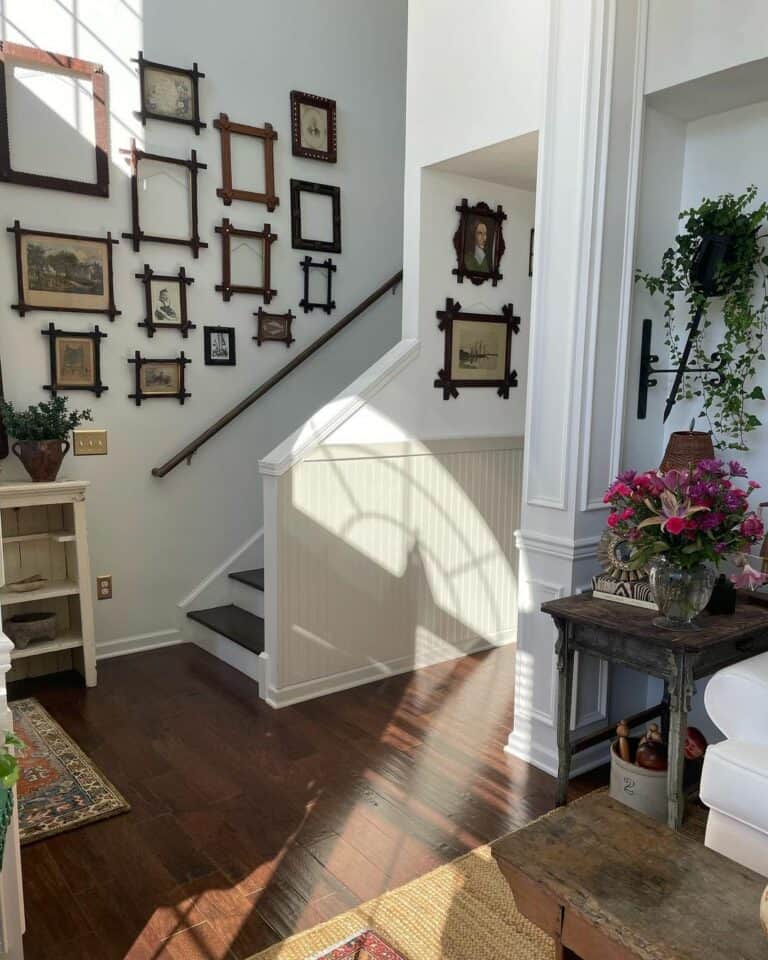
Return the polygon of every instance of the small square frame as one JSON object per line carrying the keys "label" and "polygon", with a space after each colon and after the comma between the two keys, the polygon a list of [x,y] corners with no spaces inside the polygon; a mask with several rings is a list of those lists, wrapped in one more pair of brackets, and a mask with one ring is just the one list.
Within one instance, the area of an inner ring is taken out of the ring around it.
{"label": "small square frame", "polygon": [[[341,191],[339,187],[306,181],[291,179],[290,183],[291,201],[291,219],[292,245],[293,249],[308,250],[318,252],[341,253]],[[331,197],[332,202],[333,241],[318,241],[304,238],[302,234],[301,197],[302,191]]]}
{"label": "small square frame", "polygon": [[[236,333],[234,327],[212,326],[206,326],[203,328],[204,338],[204,361],[205,365],[214,366],[236,366]],[[230,345],[229,358],[224,360],[212,357],[211,343],[212,333],[222,333],[228,336]]]}
{"label": "small square frame", "polygon": [[[332,277],[337,268],[333,261],[329,258],[324,261],[314,261],[307,255],[300,263],[303,272],[304,286],[304,294],[299,303],[305,313],[310,312],[315,308],[321,309],[328,314],[337,306],[332,297]],[[310,302],[310,273],[312,269],[325,270],[327,275],[327,292],[325,302]]]}
{"label": "small square frame", "polygon": [[[199,93],[199,80],[205,77],[205,74],[199,71],[197,62],[194,62],[191,69],[181,68],[145,59],[142,50],[132,62],[138,63],[139,69],[140,95],[141,109],[133,114],[140,120],[145,127],[147,119],[151,119],[192,126],[196,135],[200,135],[200,130],[206,127],[206,123],[200,120]],[[146,68],[184,76],[191,80],[193,92],[193,117],[188,119],[155,113],[145,108],[145,72]]]}
{"label": "small square frame", "polygon": [[[216,194],[223,202],[225,206],[231,205],[233,199],[265,204],[269,212],[273,212],[279,204],[279,199],[275,193],[274,144],[279,136],[270,123],[265,123],[264,127],[256,127],[230,121],[227,114],[222,113],[213,121],[213,125],[220,133],[222,172],[223,186],[217,189]],[[262,193],[239,189],[233,186],[232,173],[232,148],[231,139],[233,135],[251,137],[262,141],[264,152],[265,192]]]}
{"label": "small square frame", "polygon": [[[166,399],[177,399],[182,406],[186,399],[192,396],[185,390],[185,367],[192,362],[186,357],[182,350],[177,358],[152,358],[142,357],[141,352],[136,350],[133,358],[129,358],[127,362],[134,365],[135,381],[135,392],[129,395],[129,399],[134,399],[136,406],[140,406],[143,400]],[[179,376],[179,390],[173,393],[159,394],[142,392],[141,379],[142,368],[146,365],[155,363],[172,364],[177,365]]]}
{"label": "small square frame", "polygon": [[[292,155],[332,163],[337,163],[336,100],[294,90],[291,93]],[[327,151],[317,150],[302,146],[301,137],[301,104],[323,110],[327,113],[327,135],[328,147]]]}
{"label": "small square frame", "polygon": [[[162,275],[154,273],[149,265],[145,263],[143,273],[138,273],[134,275],[137,279],[141,280],[145,288],[145,318],[137,326],[146,328],[148,337],[152,338],[157,329],[166,329],[177,330],[181,333],[182,337],[186,339],[190,330],[196,329],[196,325],[191,323],[188,316],[187,297],[187,287],[193,283],[194,279],[187,276],[184,266],[180,267],[178,274],[174,275]],[[153,319],[152,304],[152,281],[161,281],[168,284],[176,284],[179,288],[179,295],[181,320],[179,324],[160,322]]]}
{"label": "small square frame", "polygon": [[[255,315],[257,319],[257,335],[252,338],[257,341],[258,347],[267,342],[283,342],[287,348],[295,341],[292,335],[292,323],[296,316],[290,310],[283,314],[265,312],[261,306]],[[279,322],[281,326],[281,332],[277,334],[270,333],[267,328],[267,323]]]}
{"label": "small square frame", "polygon": [[[465,197],[455,209],[460,215],[459,225],[453,239],[453,243],[457,258],[457,267],[451,270],[461,284],[466,276],[474,285],[479,285],[490,279],[494,287],[504,278],[499,269],[500,262],[505,250],[502,228],[503,221],[508,218],[499,204],[494,212],[488,204],[481,202],[471,207]],[[473,219],[493,220],[496,224],[496,236],[492,251],[493,257],[490,271],[480,271],[467,268],[464,260],[466,245],[466,235]]]}
{"label": "small square frame", "polygon": [[[223,218],[220,226],[215,227],[215,232],[222,236],[222,283],[215,286],[215,290],[222,293],[224,302],[229,302],[233,293],[254,294],[263,296],[264,302],[269,305],[273,296],[277,296],[277,290],[271,287],[271,246],[278,238],[277,234],[272,233],[270,224],[265,223],[261,231],[257,231],[237,228],[233,226],[228,218]],[[257,286],[238,284],[232,284],[231,273],[231,241],[233,237],[249,238],[262,240],[264,253],[263,264],[263,286]]]}
{"label": "small square frame", "polygon": [[[57,330],[53,322],[50,322],[47,328],[41,331],[42,335],[49,338],[50,382],[42,387],[54,396],[61,392],[67,393],[77,390],[92,392],[98,397],[109,388],[102,383],[101,376],[100,351],[101,340],[107,337],[106,333],[101,332],[97,324],[92,332],[69,331]],[[60,374],[57,353],[57,341],[62,338],[92,341],[93,347],[93,381],[91,385],[72,385],[59,383]]]}

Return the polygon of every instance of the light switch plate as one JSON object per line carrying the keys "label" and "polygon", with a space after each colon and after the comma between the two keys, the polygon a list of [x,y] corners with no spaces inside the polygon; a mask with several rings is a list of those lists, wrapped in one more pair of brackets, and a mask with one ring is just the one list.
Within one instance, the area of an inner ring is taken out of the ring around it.
{"label": "light switch plate", "polygon": [[107,455],[107,429],[77,429],[73,431],[73,452],[75,456],[92,455]]}

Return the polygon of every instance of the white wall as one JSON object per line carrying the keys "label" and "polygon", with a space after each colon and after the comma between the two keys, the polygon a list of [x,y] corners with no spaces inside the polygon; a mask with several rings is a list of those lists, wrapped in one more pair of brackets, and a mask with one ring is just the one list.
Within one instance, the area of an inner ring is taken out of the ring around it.
{"label": "white wall", "polygon": [[[400,297],[387,297],[307,365],[197,455],[193,467],[181,466],[162,482],[149,473],[400,268],[402,235],[406,0],[327,0],[321,6],[309,0],[229,0],[218,7],[179,0],[67,0],[8,0],[3,6],[3,38],[103,63],[111,83],[111,187],[109,200],[7,185],[0,186],[0,224],[19,218],[26,227],[98,234],[130,230],[129,180],[119,149],[145,133],[131,112],[138,108],[138,80],[131,60],[141,48],[147,57],[184,66],[196,58],[206,77],[201,83],[201,112],[208,126],[199,137],[183,126],[150,121],[145,131],[147,150],[180,155],[195,147],[209,169],[200,174],[200,232],[211,246],[196,260],[183,248],[153,244],[134,254],[127,240],[115,247],[115,287],[120,316],[113,325],[96,318],[109,335],[103,346],[103,379],[110,389],[100,400],[89,394],[71,393],[72,406],[93,408],[96,425],[108,428],[110,452],[106,458],[68,458],[63,474],[91,479],[89,518],[94,572],[114,574],[114,600],[96,605],[98,643],[176,627],[176,603],[261,525],[261,493],[256,461],[324,402],[354,378],[399,338]],[[298,312],[291,352],[280,345],[257,347],[252,338],[259,296],[237,296],[227,305],[213,289],[221,274],[220,244],[212,228],[226,215],[237,225],[259,228],[267,220],[280,238],[273,248],[274,309]],[[289,182],[291,176],[342,186],[342,254],[336,257],[335,314],[300,314],[302,252],[290,249]],[[87,315],[32,313],[22,319],[8,308],[16,299],[12,237],[8,235],[0,262],[0,283],[5,301],[0,343],[6,396],[25,405],[45,398],[40,386],[48,381],[47,342],[39,332],[52,319],[62,329],[91,330]],[[280,135],[275,151],[279,208],[271,215],[260,205],[238,202],[226,209],[214,194],[221,182],[219,138],[210,121],[221,112],[250,125],[271,121]],[[182,263],[195,281],[190,294],[190,315],[197,328],[186,341],[168,330],[149,340],[136,323],[143,318],[143,287],[133,276],[146,261],[157,271],[175,273]],[[339,163],[332,165],[291,157],[289,95],[293,88],[335,97],[338,103]],[[182,407],[168,400],[134,407],[129,357],[137,347],[150,356],[174,355],[181,348],[192,358],[188,386],[193,397]],[[217,369],[203,366],[203,325],[236,326],[238,367]],[[33,132],[39,143],[57,143],[51,154],[57,164],[75,149],[79,134],[45,107]],[[0,480],[24,475],[13,457],[0,465]],[[166,199],[175,189],[169,181],[149,181],[151,189],[164,182]]]}

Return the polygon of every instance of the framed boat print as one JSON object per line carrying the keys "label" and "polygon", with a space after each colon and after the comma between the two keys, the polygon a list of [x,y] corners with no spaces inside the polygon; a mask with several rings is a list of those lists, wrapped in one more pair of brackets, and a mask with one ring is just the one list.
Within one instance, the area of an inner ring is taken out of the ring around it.
{"label": "framed boat print", "polygon": [[185,390],[185,368],[191,362],[181,350],[179,357],[158,359],[142,357],[140,351],[135,351],[134,357],[128,359],[128,363],[134,365],[135,383],[135,392],[128,397],[135,400],[136,406],[140,406],[143,401],[150,399],[177,399],[181,405],[192,395]]}

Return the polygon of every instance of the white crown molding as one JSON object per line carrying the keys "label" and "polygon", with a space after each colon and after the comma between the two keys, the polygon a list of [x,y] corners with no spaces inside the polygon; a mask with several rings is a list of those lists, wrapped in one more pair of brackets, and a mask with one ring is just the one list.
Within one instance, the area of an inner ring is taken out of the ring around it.
{"label": "white crown molding", "polygon": [[535,552],[571,561],[576,561],[595,557],[602,534],[574,540],[538,532],[519,530],[515,532],[516,547],[521,551]]}

